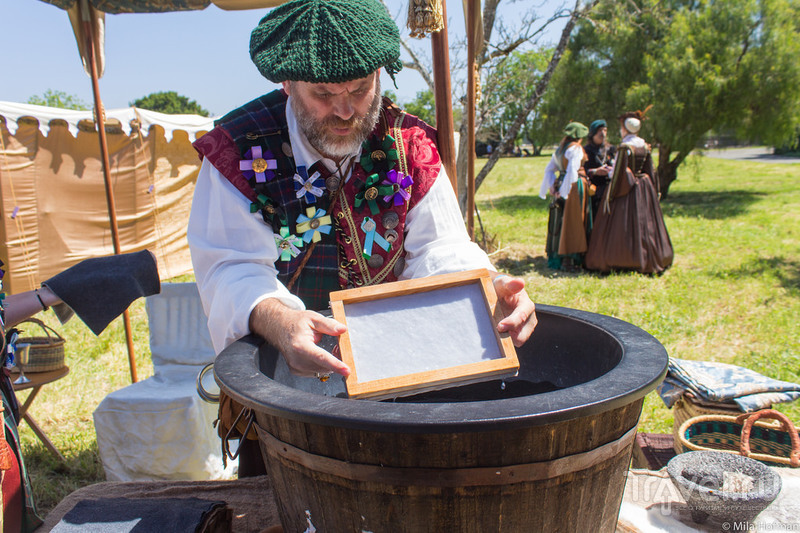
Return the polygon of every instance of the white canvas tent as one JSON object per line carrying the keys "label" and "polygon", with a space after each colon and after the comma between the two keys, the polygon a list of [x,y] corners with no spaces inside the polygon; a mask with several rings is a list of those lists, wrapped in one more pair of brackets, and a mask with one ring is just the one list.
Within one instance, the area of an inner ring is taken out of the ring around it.
{"label": "white canvas tent", "polygon": [[[114,253],[105,194],[102,164],[97,132],[91,111],[75,111],[0,101],[0,254],[7,262],[4,285],[9,292],[16,293],[34,288],[42,281],[84,259]],[[195,138],[213,127],[213,119],[194,115],[168,115],[135,108],[126,108],[106,111],[111,180],[117,205],[120,245],[123,253],[149,248],[157,256],[160,275],[163,280],[192,271],[185,235],[191,201],[200,161],[190,144]]]}

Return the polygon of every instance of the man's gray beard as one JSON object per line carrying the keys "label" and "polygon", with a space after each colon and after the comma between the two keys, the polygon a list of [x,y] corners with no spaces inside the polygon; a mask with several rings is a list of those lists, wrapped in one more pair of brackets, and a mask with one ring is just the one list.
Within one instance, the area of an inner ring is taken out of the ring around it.
{"label": "man's gray beard", "polygon": [[[320,121],[315,120],[299,98],[291,98],[291,105],[301,132],[306,136],[310,144],[324,156],[333,159],[339,159],[355,153],[361,146],[363,142],[373,130],[378,122],[381,104],[380,82],[376,80],[375,96],[366,114],[360,117],[353,116],[346,121],[334,116]],[[326,132],[326,126],[335,127],[348,127],[353,128],[352,133],[345,138]]]}

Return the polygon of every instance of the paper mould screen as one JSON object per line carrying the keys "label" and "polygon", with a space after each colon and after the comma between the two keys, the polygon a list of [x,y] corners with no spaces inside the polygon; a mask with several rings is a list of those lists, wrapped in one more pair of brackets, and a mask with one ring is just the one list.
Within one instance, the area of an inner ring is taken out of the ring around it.
{"label": "paper mould screen", "polygon": [[479,283],[465,285],[381,299],[344,304],[353,355],[359,382],[365,382],[501,358],[502,355]]}

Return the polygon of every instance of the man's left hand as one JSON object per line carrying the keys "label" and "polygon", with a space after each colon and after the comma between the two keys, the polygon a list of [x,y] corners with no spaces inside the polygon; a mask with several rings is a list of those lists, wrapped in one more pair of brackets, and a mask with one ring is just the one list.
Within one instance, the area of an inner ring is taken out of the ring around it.
{"label": "man's left hand", "polygon": [[520,347],[526,342],[532,333],[537,323],[534,305],[524,288],[524,281],[520,278],[496,274],[492,279],[501,309],[506,317],[498,323],[498,332],[508,332],[515,346]]}

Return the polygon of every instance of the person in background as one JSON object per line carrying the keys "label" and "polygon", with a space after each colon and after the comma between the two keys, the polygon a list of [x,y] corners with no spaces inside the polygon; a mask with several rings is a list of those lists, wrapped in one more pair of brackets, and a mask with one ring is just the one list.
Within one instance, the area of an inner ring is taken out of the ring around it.
{"label": "person in background", "polygon": [[595,193],[591,198],[592,218],[596,217],[600,202],[610,178],[616,152],[616,148],[607,142],[608,129],[606,121],[602,119],[597,119],[590,124],[586,143],[583,147],[587,157],[584,167],[588,178],[595,189]]}
{"label": "person in background", "polygon": [[659,200],[658,185],[652,161],[650,146],[639,134],[646,111],[625,112],[619,117],[622,142],[618,148],[611,178],[600,204],[586,258],[586,268],[606,273],[612,270],[630,270],[650,274],[660,274],[672,264],[674,254],[672,244],[664,222]]}
{"label": "person in background", "polygon": [[544,199],[549,194],[551,198],[546,246],[548,264],[550,268],[571,271],[579,270],[583,261],[583,255],[587,249],[587,233],[590,229],[591,218],[589,197],[593,192],[583,167],[586,157],[581,141],[589,131],[585,125],[579,122],[570,122],[563,131],[564,136],[545,169],[545,173],[540,190],[540,197]]}

